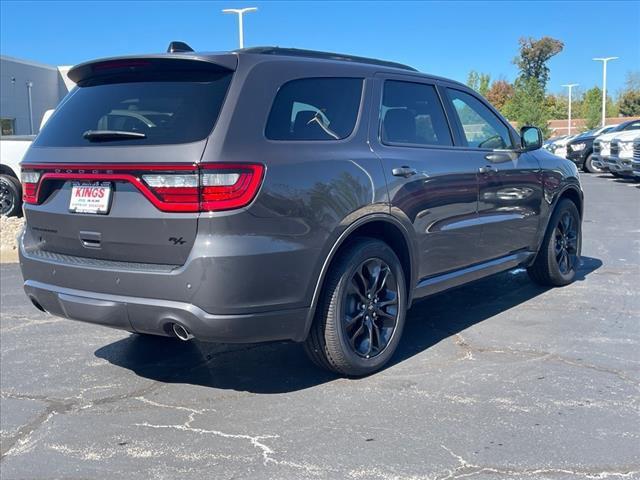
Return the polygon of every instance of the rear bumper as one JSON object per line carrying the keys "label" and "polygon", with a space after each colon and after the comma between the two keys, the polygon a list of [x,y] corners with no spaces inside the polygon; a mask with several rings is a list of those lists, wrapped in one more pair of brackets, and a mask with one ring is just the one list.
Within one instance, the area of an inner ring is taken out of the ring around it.
{"label": "rear bumper", "polygon": [[[280,244],[251,237],[239,239],[199,235],[191,255],[184,266],[127,263],[69,256],[40,250],[28,228],[20,239],[20,263],[27,295],[49,313],[71,319],[142,333],[172,335],[172,323],[179,323],[199,339],[218,342],[241,343],[280,340],[303,341],[306,336],[310,301],[305,296],[313,270],[309,264],[316,259],[313,251],[293,243]],[[288,267],[288,275],[281,274]]]}
{"label": "rear bumper", "polygon": [[278,340],[303,340],[304,330],[304,320],[308,312],[307,308],[256,313],[241,315],[218,315],[210,314],[191,304],[164,300],[104,294],[64,288],[27,279],[24,284],[25,292],[35,305],[51,314],[71,319],[134,332],[168,336],[172,335],[172,324],[177,323],[183,326],[198,339],[206,341],[232,343],[249,343]]}

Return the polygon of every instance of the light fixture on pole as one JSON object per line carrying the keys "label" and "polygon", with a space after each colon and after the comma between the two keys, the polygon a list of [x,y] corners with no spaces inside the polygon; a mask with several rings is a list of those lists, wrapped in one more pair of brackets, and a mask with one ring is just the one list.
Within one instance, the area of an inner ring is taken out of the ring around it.
{"label": "light fixture on pole", "polygon": [[244,48],[243,31],[243,14],[259,10],[255,7],[248,7],[250,8],[236,9],[223,9],[222,12],[225,13],[233,13],[238,15],[239,39],[239,48]]}
{"label": "light fixture on pole", "polygon": [[568,133],[569,137],[571,134],[571,130],[572,110],[572,88],[578,86],[579,84],[575,83],[577,84],[566,84],[561,86],[569,88],[568,89],[568,94],[569,98],[568,105]]}
{"label": "light fixture on pole", "polygon": [[602,102],[602,122],[601,126],[604,127],[606,119],[606,86],[607,64],[608,61],[617,59],[620,57],[606,57],[602,58],[594,58],[591,60],[598,61],[603,61],[603,79]]}

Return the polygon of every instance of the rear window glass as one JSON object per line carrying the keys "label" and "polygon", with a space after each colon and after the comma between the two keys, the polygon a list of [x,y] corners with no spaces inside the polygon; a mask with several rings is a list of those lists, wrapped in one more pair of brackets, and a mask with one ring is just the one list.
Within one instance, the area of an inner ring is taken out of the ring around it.
{"label": "rear window glass", "polygon": [[218,116],[231,79],[231,72],[210,74],[195,81],[138,81],[103,84],[77,88],[62,104],[37,138],[35,146],[69,147],[84,146],[95,144],[83,137],[87,131],[104,131],[131,132],[144,135],[140,137],[99,139],[102,146],[122,145],[155,145],[185,143],[201,140],[208,136],[213,128]]}
{"label": "rear window glass", "polygon": [[336,140],[343,139],[349,136],[353,130],[357,119],[361,99],[363,79],[355,78],[310,78],[290,81],[282,86],[276,96],[267,123],[265,134],[268,139],[297,141],[306,140]]}

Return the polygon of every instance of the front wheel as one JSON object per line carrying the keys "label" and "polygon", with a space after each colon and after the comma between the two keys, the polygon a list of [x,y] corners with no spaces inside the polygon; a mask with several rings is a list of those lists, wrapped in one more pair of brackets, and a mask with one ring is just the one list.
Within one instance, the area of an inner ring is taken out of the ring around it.
{"label": "front wheel", "polygon": [[529,276],[537,283],[546,286],[564,286],[574,281],[579,263],[581,244],[581,220],[577,207],[571,200],[563,199],[558,204],[550,220],[548,228],[535,261],[528,269]]}
{"label": "front wheel", "polygon": [[589,154],[585,160],[584,165],[584,170],[589,173],[602,173],[604,170],[601,168],[594,165],[593,159],[593,155]]}
{"label": "front wheel", "polygon": [[328,272],[314,322],[305,344],[305,351],[314,363],[326,369],[348,376],[363,376],[374,372],[387,363],[395,351],[400,340],[406,318],[407,297],[404,273],[398,257],[386,243],[376,239],[362,238],[352,242],[341,252]]}

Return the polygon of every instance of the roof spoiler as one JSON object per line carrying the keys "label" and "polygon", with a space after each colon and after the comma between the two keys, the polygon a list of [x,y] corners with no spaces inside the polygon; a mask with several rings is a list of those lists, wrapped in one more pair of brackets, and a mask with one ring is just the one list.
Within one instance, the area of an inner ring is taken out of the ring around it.
{"label": "roof spoiler", "polygon": [[96,60],[77,65],[69,70],[68,77],[81,87],[89,84],[113,81],[119,77],[124,76],[130,77],[137,74],[143,75],[148,73],[173,71],[177,76],[181,72],[198,71],[202,72],[233,71],[237,68],[237,56],[233,55],[202,56],[196,55],[186,55],[182,53],[169,54],[165,54],[141,56],[119,57]]}
{"label": "roof spoiler", "polygon": [[180,41],[171,41],[167,49],[167,53],[192,52],[194,52],[194,51],[187,43]]}

